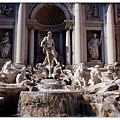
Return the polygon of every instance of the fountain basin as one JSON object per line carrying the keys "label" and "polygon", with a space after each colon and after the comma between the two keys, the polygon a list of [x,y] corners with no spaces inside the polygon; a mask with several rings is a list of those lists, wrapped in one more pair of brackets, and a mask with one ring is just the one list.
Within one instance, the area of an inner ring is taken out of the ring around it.
{"label": "fountain basin", "polygon": [[41,84],[37,84],[37,87],[39,91],[46,90],[51,90],[58,89],[61,90],[59,89],[63,90],[66,85],[62,84],[58,84],[60,83],[55,79],[42,79],[40,83]]}
{"label": "fountain basin", "polygon": [[18,107],[18,114],[25,117],[51,117],[68,116],[79,116],[80,107],[79,107],[81,100],[79,99],[80,95],[80,91],[76,91],[58,90],[46,90],[44,91],[33,91],[35,92],[29,91],[22,91],[20,94],[19,102]]}
{"label": "fountain basin", "polygon": [[42,79],[40,83],[43,84],[59,84],[57,80],[55,79]]}
{"label": "fountain basin", "polygon": [[48,90],[61,89],[61,90],[65,88],[63,87],[66,85],[53,84],[38,84],[37,86],[39,91],[44,90]]}
{"label": "fountain basin", "polygon": [[24,86],[19,84],[10,84],[0,83],[0,116],[6,116],[14,114],[18,113],[17,112],[18,101],[19,97],[20,91],[26,90],[28,89]]}

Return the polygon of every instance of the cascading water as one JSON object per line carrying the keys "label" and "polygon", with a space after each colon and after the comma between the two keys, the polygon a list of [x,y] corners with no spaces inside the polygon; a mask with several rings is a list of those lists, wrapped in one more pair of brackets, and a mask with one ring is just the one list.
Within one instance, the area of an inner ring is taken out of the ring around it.
{"label": "cascading water", "polygon": [[37,91],[32,92],[22,91],[20,95],[19,106],[18,113],[22,116],[30,117],[31,116],[39,116],[44,117],[42,116],[51,117],[60,116],[64,114],[64,115],[71,116],[78,116],[79,114],[78,112],[77,114],[76,106],[78,103],[77,98],[80,94],[80,92],[75,91],[77,92],[54,91]]}
{"label": "cascading water", "polygon": [[98,117],[102,117],[101,112],[101,110],[103,106],[102,102],[102,98],[98,98],[97,100],[96,107],[98,110]]}
{"label": "cascading water", "polygon": [[96,109],[97,107],[98,112],[97,116],[100,117],[102,117],[102,108],[103,106],[102,101],[103,97],[100,95],[94,94],[96,95],[91,96],[91,100],[93,104],[94,102]]}
{"label": "cascading water", "polygon": [[71,90],[67,88],[67,85],[58,84],[56,81],[54,84],[55,79],[48,79],[48,82],[47,79],[43,79],[45,80],[42,80],[42,84],[38,84],[37,86],[39,91],[22,91],[20,94],[19,102],[18,107],[18,114],[25,117],[57,117],[70,116],[75,117],[84,115],[85,116],[84,102],[83,97],[81,100],[82,92],[81,90]]}

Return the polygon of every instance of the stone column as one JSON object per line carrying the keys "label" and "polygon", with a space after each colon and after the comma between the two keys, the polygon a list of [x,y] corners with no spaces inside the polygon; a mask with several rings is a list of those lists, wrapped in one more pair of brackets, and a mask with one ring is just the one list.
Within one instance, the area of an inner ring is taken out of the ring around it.
{"label": "stone column", "polygon": [[75,44],[74,42],[75,46],[75,64],[76,64],[80,63],[82,59],[82,57],[81,53],[82,55],[81,50],[81,45],[80,42],[81,44],[80,40],[81,40],[80,34],[81,36],[80,31],[81,28],[80,23],[80,4],[79,3],[75,3]]}
{"label": "stone column", "polygon": [[61,30],[60,32],[60,43],[59,41],[60,45],[60,55],[63,56],[63,34]]}
{"label": "stone column", "polygon": [[34,66],[34,28],[32,28],[31,30],[30,28],[29,35],[29,65]]}
{"label": "stone column", "polygon": [[114,27],[114,23],[113,8],[113,4],[109,4],[108,6],[107,13],[107,28],[106,26],[107,30],[107,39],[105,40],[107,40],[106,44],[107,44],[105,47],[107,46],[107,54],[106,61],[104,61],[108,64],[113,64],[116,60],[116,53],[115,49],[116,51],[115,46],[115,38]]}
{"label": "stone column", "polygon": [[38,31],[37,36],[37,44],[38,42],[37,47],[38,51],[36,52],[39,52],[41,48],[40,45],[41,35],[41,31]]}
{"label": "stone column", "polygon": [[25,64],[28,64],[28,47],[29,49],[28,42],[28,38],[29,36],[28,31],[28,27],[26,25],[26,38],[25,43],[26,41],[25,46]]}
{"label": "stone column", "polygon": [[26,36],[25,29],[25,3],[20,3],[18,13],[18,22],[17,31],[17,35],[16,48],[15,46],[16,52],[16,59],[15,64],[24,65],[25,63],[25,34]]}
{"label": "stone column", "polygon": [[66,28],[66,65],[67,65],[71,64],[71,52],[70,39],[70,28]]}
{"label": "stone column", "polygon": [[14,37],[13,38],[13,42],[12,51],[14,51],[13,55],[12,53],[12,59],[14,57],[13,61],[14,61],[15,64],[16,62],[16,49],[14,49],[16,46],[17,35],[17,31],[18,17],[18,11],[19,7],[18,4],[16,4],[15,9],[15,14],[14,12],[15,16],[15,22],[13,35]]}
{"label": "stone column", "polygon": [[73,26],[72,35],[72,64],[76,63],[75,62],[75,30]]}

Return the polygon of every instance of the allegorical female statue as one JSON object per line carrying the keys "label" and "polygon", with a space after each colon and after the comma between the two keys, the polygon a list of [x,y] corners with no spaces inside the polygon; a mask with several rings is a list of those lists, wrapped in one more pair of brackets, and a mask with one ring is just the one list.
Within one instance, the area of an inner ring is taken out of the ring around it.
{"label": "allegorical female statue", "polygon": [[10,57],[10,50],[11,46],[9,37],[9,33],[7,32],[6,32],[4,37],[2,39],[0,43],[0,58],[2,59],[6,59]]}

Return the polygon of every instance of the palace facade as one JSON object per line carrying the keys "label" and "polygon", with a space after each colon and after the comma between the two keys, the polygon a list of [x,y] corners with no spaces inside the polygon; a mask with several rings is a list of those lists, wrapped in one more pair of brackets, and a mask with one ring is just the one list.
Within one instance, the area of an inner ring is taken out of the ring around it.
{"label": "palace facade", "polygon": [[[9,33],[10,46],[9,53],[5,58],[0,57],[0,64],[1,67],[6,60],[11,59],[15,65],[30,65],[34,66],[38,62],[42,62],[44,55],[40,46],[40,43],[43,37],[47,36],[47,31],[52,31],[52,35],[55,43],[55,48],[59,55],[63,57],[64,63],[66,65],[71,65],[79,63],[85,63],[86,66],[93,66],[97,64],[103,67],[108,64],[112,64],[117,61],[120,65],[120,4],[106,3],[0,3],[0,40],[1,42],[5,32]],[[99,55],[97,59],[92,59],[91,54],[88,47],[88,43],[93,37],[93,33],[96,33],[100,43],[98,47],[98,51]],[[0,44],[2,49],[5,45]],[[0,50],[0,54],[2,54],[2,50]]]}

